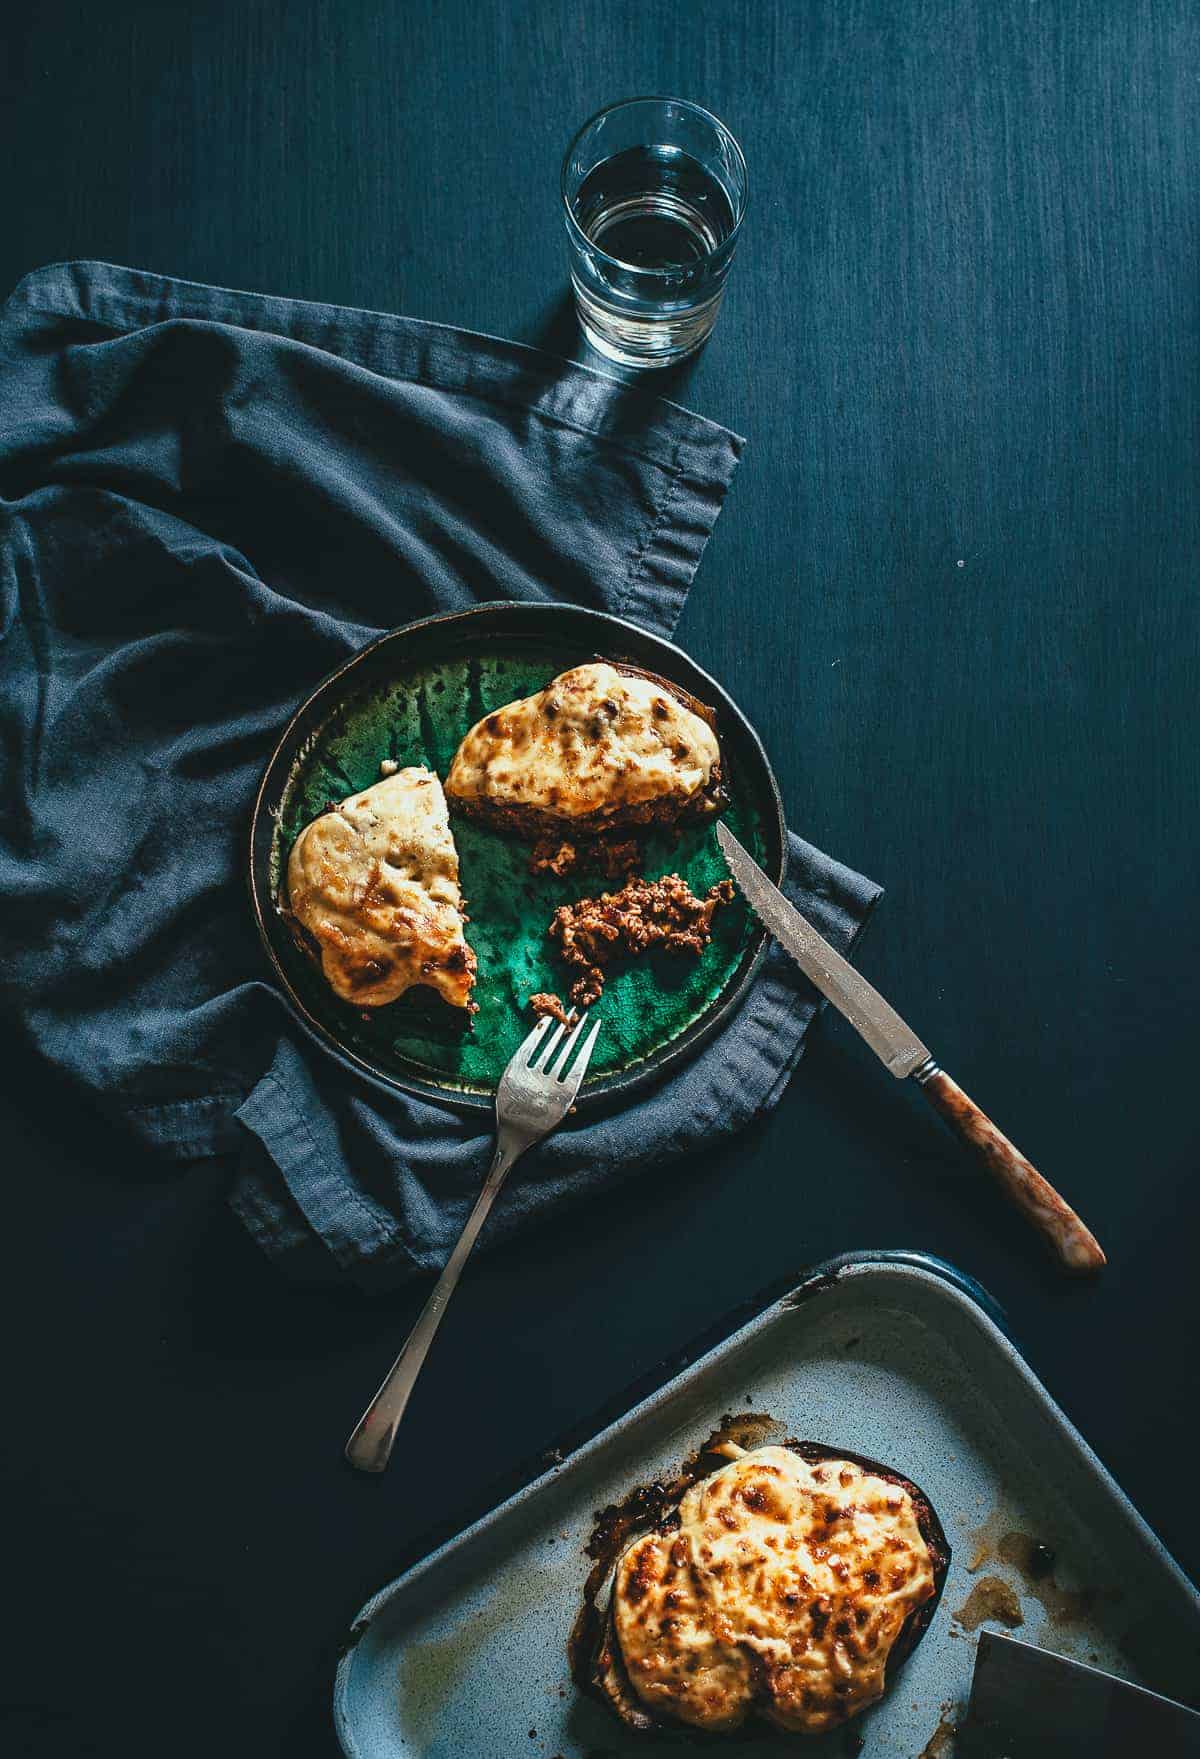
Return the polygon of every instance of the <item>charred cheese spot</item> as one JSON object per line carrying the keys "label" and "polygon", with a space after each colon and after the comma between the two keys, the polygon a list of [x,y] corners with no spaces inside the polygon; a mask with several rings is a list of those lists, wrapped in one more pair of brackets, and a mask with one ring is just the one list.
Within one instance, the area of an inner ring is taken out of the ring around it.
{"label": "charred cheese spot", "polygon": [[[816,1733],[835,1727],[882,1696],[888,1655],[909,1616],[935,1593],[934,1560],[921,1534],[912,1498],[852,1462],[838,1460],[817,1468],[787,1448],[766,1447],[748,1453],[688,1490],[680,1504],[680,1530],[674,1538],[655,1531],[638,1539],[618,1561],[613,1593],[613,1626],[634,1692],[650,1711],[710,1732],[734,1729],[753,1713],[787,1732]],[[692,1567],[682,1576],[670,1567],[683,1553]]]}
{"label": "charred cheese spot", "polygon": [[419,983],[433,988],[452,1006],[468,1007],[475,976],[475,956],[465,941],[457,856],[441,785],[430,771],[416,767],[397,770],[372,787],[341,802],[305,828],[295,842],[288,863],[289,906],[309,945],[317,951],[325,978],[337,995],[358,1005],[383,1006]]}
{"label": "charred cheese spot", "polygon": [[563,672],[541,692],[487,715],[463,738],[445,783],[448,796],[466,806],[519,807],[521,812],[598,825],[632,810],[674,805],[679,811],[700,800],[719,779],[720,753],[716,735],[703,719],[649,678],[625,673],[602,661]]}

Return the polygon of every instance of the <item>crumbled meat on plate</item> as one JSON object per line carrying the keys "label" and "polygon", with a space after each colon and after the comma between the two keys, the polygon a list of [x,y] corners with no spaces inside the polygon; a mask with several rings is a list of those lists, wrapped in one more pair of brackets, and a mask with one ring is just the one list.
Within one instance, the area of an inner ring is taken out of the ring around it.
{"label": "crumbled meat on plate", "polygon": [[550,937],[558,943],[561,958],[577,975],[568,993],[574,1006],[586,1009],[599,1000],[605,982],[602,967],[622,953],[638,955],[652,948],[691,952],[698,957],[711,939],[713,914],[720,904],[732,901],[733,883],[726,879],[713,886],[701,900],[677,873],[652,881],[632,879],[619,891],[558,908],[549,927]]}
{"label": "crumbled meat on plate", "polygon": [[569,1016],[560,998],[552,993],[537,993],[529,997],[527,1006],[538,1019],[548,1016],[559,1021],[564,1025],[570,1025],[575,1017],[574,1012]]}
{"label": "crumbled meat on plate", "polygon": [[632,875],[641,862],[641,851],[636,839],[600,839],[587,850],[588,863],[605,878],[618,879]]}
{"label": "crumbled meat on plate", "polygon": [[535,874],[548,872],[562,878],[573,870],[577,861],[578,852],[574,843],[552,836],[540,838],[534,845],[530,857],[530,871]]}
{"label": "crumbled meat on plate", "polygon": [[621,879],[633,873],[640,864],[642,857],[638,842],[632,838],[601,838],[570,841],[554,835],[540,838],[533,846],[530,859],[530,871],[535,874],[550,873],[561,878],[579,869],[596,872],[606,879]]}

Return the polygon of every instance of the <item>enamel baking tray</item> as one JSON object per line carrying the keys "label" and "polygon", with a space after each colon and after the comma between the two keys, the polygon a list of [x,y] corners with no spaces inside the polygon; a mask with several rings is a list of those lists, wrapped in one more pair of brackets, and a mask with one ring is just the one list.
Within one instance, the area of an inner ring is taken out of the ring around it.
{"label": "enamel baking tray", "polygon": [[[922,1254],[853,1254],[822,1267],[553,1469],[381,1590],[355,1619],[337,1674],[333,1714],[348,1759],[600,1759],[697,1747],[730,1755],[855,1754],[908,1759],[951,1752],[951,1729],[966,1705],[980,1624],[1009,1625],[1019,1636],[1193,1704],[1200,1689],[1200,1597],[1011,1344],[991,1297],[952,1267]],[[770,1413],[793,1435],[861,1451],[897,1468],[928,1492],[954,1551],[944,1596],[930,1629],[881,1704],[828,1737],[788,1740],[766,1730],[718,1740],[631,1735],[600,1705],[575,1692],[564,1651],[588,1566],[583,1552],[596,1510],[681,1461],[727,1414],[747,1409]]]}

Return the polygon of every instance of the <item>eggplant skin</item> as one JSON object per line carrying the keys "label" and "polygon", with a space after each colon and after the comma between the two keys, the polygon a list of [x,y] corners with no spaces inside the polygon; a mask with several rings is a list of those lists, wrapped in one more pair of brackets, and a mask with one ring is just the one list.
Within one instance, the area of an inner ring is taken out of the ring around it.
{"label": "eggplant skin", "polygon": [[[639,1699],[629,1679],[616,1634],[611,1592],[603,1609],[598,1603],[600,1591],[612,1578],[618,1558],[637,1537],[652,1530],[667,1532],[679,1524],[679,1504],[690,1487],[728,1463],[710,1455],[719,1438],[731,1432],[723,1427],[692,1457],[675,1480],[638,1488],[617,1507],[603,1512],[589,1550],[596,1559],[569,1642],[572,1677],[579,1689],[607,1706],[632,1733],[679,1737],[699,1746],[724,1740],[725,1734],[698,1730],[676,1720],[654,1715]],[[909,1493],[919,1531],[929,1551],[935,1592],[909,1615],[893,1644],[885,1667],[885,1693],[891,1690],[897,1673],[927,1631],[942,1597],[952,1553],[941,1522],[926,1493],[912,1480],[870,1456],[816,1442],[788,1439],[778,1442],[812,1465],[825,1460],[846,1460]],[[793,1740],[800,1738],[759,1719],[754,1725],[757,1738],[771,1733]]]}

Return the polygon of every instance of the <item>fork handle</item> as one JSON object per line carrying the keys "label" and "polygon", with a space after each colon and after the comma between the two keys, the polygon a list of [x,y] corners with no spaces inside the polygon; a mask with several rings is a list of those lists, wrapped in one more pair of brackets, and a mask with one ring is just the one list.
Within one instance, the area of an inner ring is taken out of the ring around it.
{"label": "fork handle", "polygon": [[501,1137],[479,1196],[453,1250],[407,1340],[346,1445],[345,1456],[352,1466],[365,1472],[380,1473],[386,1468],[406,1406],[444,1313],[482,1227],[510,1169],[524,1147]]}

